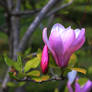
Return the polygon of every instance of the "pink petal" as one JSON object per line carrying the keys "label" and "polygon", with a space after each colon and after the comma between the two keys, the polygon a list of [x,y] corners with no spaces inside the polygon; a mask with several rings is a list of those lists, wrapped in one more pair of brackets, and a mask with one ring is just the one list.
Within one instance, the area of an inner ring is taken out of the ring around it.
{"label": "pink petal", "polygon": [[74,52],[80,48],[81,48],[85,41],[85,29],[83,27],[81,30],[77,29],[76,31],[75,29],[76,38],[72,45],[70,49],[71,52]]}
{"label": "pink petal", "polygon": [[92,83],[89,79],[85,85],[84,85],[82,89],[85,90],[82,92],[90,92],[90,91],[92,88]]}
{"label": "pink petal", "polygon": [[48,46],[48,50],[49,49],[53,56],[56,61],[57,62],[58,62],[56,54],[52,48],[49,43],[49,41],[47,37],[47,28],[44,28],[43,31],[43,39],[44,43]]}
{"label": "pink petal", "polygon": [[82,92],[80,86],[77,82],[76,80],[75,85],[75,92]]}
{"label": "pink petal", "polygon": [[54,24],[52,28],[51,33],[54,32],[58,31],[59,33],[59,31],[63,32],[65,30],[64,26],[58,23]]}
{"label": "pink petal", "polygon": [[55,24],[52,29],[51,32],[49,39],[49,43],[54,52],[55,52],[57,60],[56,63],[61,67],[65,67],[67,65],[71,55],[70,53],[66,53],[69,48],[70,47],[72,43],[75,38],[74,31],[69,27],[66,29],[62,27],[63,26],[59,24]]}
{"label": "pink petal", "polygon": [[60,32],[60,35],[63,43],[64,49],[64,54],[68,49],[69,51],[69,49],[71,45],[75,39],[75,35],[73,29],[72,31],[71,27],[68,27],[67,29],[62,32]]}
{"label": "pink petal", "polygon": [[[63,54],[62,56],[63,51],[63,47],[62,42],[60,38],[59,36],[58,38],[58,34],[53,37],[53,33],[51,37],[51,34],[48,42],[47,33],[47,28],[44,28],[43,31],[43,39],[44,43],[48,46],[48,48],[52,54],[56,62],[56,64],[60,66],[61,67],[65,67],[63,66],[67,63],[64,64],[63,59]],[[51,39],[51,38],[55,38],[56,39]],[[67,59],[67,58],[66,57],[66,59]]]}
{"label": "pink petal", "polygon": [[68,80],[67,87],[69,91],[69,92],[73,92],[73,90],[71,86],[71,84]]}
{"label": "pink petal", "polygon": [[69,61],[72,54],[72,53],[69,52],[71,51],[67,51],[63,56],[65,57],[63,59],[64,65],[65,68],[67,66]]}
{"label": "pink petal", "polygon": [[[60,32],[60,29],[62,32],[62,26],[58,24],[55,24],[52,29],[51,32],[49,39],[49,43],[54,52],[55,52],[56,56],[57,57],[54,57],[56,61],[56,62],[61,68],[62,63],[63,63],[65,62],[62,62],[63,56],[63,50],[64,52],[62,40],[59,32]],[[59,26],[60,26],[60,27],[59,28]],[[59,30],[58,31],[58,29],[59,29]]]}
{"label": "pink petal", "polygon": [[45,45],[43,49],[41,61],[41,68],[43,73],[46,73],[48,69],[48,63],[49,59],[47,58],[49,58],[48,53],[48,47]]}

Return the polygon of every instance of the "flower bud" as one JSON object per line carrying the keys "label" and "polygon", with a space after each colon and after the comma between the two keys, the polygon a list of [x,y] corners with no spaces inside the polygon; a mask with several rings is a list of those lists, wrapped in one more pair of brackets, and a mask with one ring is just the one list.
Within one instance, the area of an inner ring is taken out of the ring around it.
{"label": "flower bud", "polygon": [[48,47],[45,45],[42,52],[41,65],[42,72],[45,73],[48,71],[48,62],[49,58],[48,53]]}

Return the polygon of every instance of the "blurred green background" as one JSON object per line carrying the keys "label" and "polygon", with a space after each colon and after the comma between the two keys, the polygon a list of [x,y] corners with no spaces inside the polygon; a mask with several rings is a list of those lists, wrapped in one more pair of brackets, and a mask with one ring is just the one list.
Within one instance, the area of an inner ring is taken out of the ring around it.
{"label": "blurred green background", "polygon": [[[86,41],[83,47],[74,54],[77,56],[77,61],[80,67],[87,69],[87,74],[82,77],[86,77],[85,76],[91,80],[92,80],[92,0],[75,0],[72,5],[68,6],[68,7],[63,9],[56,13],[55,13],[53,22],[50,24],[49,33],[53,24],[58,23],[60,23],[66,27],[71,26],[73,29],[78,28],[85,28],[86,30]],[[28,82],[26,86],[25,85],[26,92],[57,92],[59,91],[55,88],[59,88],[61,83],[60,81],[57,82],[55,81],[51,82],[48,82],[40,84],[39,84]],[[2,81],[6,72],[6,71],[8,67],[5,63],[2,56],[4,52],[5,53],[8,53],[9,49],[8,44],[8,39],[7,35],[0,31],[0,80]],[[31,48],[31,52],[35,52],[40,48],[42,49],[44,44],[42,40],[42,31],[40,27],[41,26],[39,26],[34,33],[31,38],[29,43],[28,48]],[[30,24],[34,19],[35,17],[36,16],[28,15],[25,17],[21,18],[21,37],[22,37]],[[4,11],[2,7],[0,7],[0,26],[2,26],[5,22],[5,15]],[[36,8],[40,8],[44,6],[48,1],[49,0],[44,0],[44,3],[43,0],[34,0],[35,3],[36,1]],[[10,89],[9,87],[9,92],[13,92],[13,88],[14,90],[16,87],[16,85],[12,83],[11,83],[8,85],[12,87]],[[48,22],[49,18],[48,19],[44,19],[41,24],[44,26],[48,26]],[[26,8],[30,10],[32,8],[29,4],[29,2],[26,2]],[[64,4],[65,2],[66,4],[68,0],[65,0]],[[22,5],[22,9],[24,10],[24,8]],[[62,86],[61,89],[63,88]],[[1,81],[0,83],[1,85]],[[61,90],[60,92],[62,92]],[[20,85],[21,87],[21,84]]]}

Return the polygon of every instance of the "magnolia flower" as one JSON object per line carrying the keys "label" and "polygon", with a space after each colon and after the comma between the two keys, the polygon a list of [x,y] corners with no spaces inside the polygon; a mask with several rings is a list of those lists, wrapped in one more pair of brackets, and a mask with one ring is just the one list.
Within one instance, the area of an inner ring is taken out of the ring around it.
{"label": "magnolia flower", "polygon": [[[92,88],[92,82],[89,80],[81,87],[76,80],[75,85],[75,91],[74,92],[90,92]],[[71,83],[69,81],[67,85],[69,92],[73,92],[73,88],[72,90]]]}
{"label": "magnolia flower", "polygon": [[[65,29],[63,25],[56,23],[58,24],[56,24],[53,26],[48,40],[47,35],[47,28],[44,28],[43,31],[43,40],[45,44],[48,48],[55,60],[56,64],[60,67],[66,67],[68,64],[70,58],[72,54],[73,53],[80,48],[81,48],[85,41],[85,30],[84,28],[80,29],[76,29],[74,30],[70,27],[66,28]],[[43,55],[45,58],[46,59],[47,58],[48,61],[48,56],[47,53],[48,55],[47,50],[44,54],[43,52],[42,55],[41,66],[43,72],[43,68],[42,67],[44,67],[44,72],[47,67],[45,66],[48,66],[46,62],[49,62],[47,61],[45,61],[46,65],[44,64],[42,65],[42,64],[44,61]],[[44,48],[43,51],[44,52],[45,49],[48,49],[46,48]]]}

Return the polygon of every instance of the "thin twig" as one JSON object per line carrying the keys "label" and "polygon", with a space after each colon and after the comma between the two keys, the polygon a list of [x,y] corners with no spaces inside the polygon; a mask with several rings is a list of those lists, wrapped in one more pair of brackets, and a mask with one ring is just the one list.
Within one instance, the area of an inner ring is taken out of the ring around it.
{"label": "thin twig", "polygon": [[54,9],[48,13],[46,17],[48,17],[54,14],[58,11],[69,6],[73,3],[74,0],[71,0],[69,3],[62,5]]}
{"label": "thin twig", "polygon": [[6,85],[9,80],[9,77],[8,72],[10,71],[10,67],[9,66],[7,73],[6,71],[6,75],[2,83],[2,88],[5,89],[6,89]]}
{"label": "thin twig", "polygon": [[[29,15],[38,13],[41,9],[37,9],[37,10],[26,11],[14,12],[11,13],[12,16],[18,16]],[[46,17],[48,17],[54,14],[58,11],[69,6],[73,3],[74,0],[71,0],[69,3],[61,5],[62,6],[57,7],[49,12]]]}
{"label": "thin twig", "polygon": [[16,12],[12,12],[11,15],[14,16],[19,16],[28,15],[32,15],[37,13],[41,10],[39,9],[37,10],[25,11]]}

